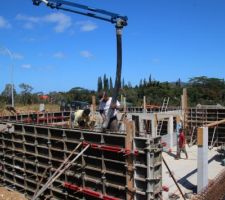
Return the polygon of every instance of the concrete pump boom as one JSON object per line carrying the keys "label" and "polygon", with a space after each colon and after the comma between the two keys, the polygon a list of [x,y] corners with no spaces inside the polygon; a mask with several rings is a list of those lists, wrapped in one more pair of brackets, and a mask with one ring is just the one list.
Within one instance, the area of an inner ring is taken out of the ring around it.
{"label": "concrete pump boom", "polygon": [[[123,27],[127,25],[127,20],[129,19],[125,16],[122,16],[118,14],[103,10],[90,7],[72,2],[61,0],[32,0],[34,5],[39,5],[42,3],[44,3],[49,7],[53,9],[57,9],[66,11],[91,17],[110,22],[114,24],[115,24],[116,29],[117,47],[117,60],[116,77],[114,87],[111,104],[116,104],[119,91],[119,90],[121,86],[121,82],[122,60],[122,31]],[[113,115],[114,111],[113,108],[110,108],[106,119],[103,125],[103,128],[107,128],[110,119]]]}

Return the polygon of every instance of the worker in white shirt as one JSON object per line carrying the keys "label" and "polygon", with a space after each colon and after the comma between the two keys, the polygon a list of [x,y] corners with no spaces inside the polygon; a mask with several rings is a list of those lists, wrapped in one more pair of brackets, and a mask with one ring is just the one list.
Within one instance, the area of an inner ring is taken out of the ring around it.
{"label": "worker in white shirt", "polygon": [[113,116],[110,118],[107,129],[108,129],[113,132],[119,131],[118,130],[118,125],[117,114],[117,110],[120,106],[119,100],[118,102],[117,100],[116,104],[111,104],[112,100],[112,97],[108,97],[107,93],[105,92],[104,92],[99,95],[100,101],[99,108],[101,116],[102,116],[103,122],[105,121],[108,114],[110,108],[111,108],[115,111],[113,111]]}

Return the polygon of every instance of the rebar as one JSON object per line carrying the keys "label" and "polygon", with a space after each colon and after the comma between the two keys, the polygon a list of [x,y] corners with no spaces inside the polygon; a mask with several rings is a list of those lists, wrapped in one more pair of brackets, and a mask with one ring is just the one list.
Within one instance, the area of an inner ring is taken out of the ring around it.
{"label": "rebar", "polygon": [[209,183],[207,187],[202,190],[203,191],[193,197],[191,200],[223,200],[225,196],[225,168],[223,171],[216,176],[213,180],[209,181]]}

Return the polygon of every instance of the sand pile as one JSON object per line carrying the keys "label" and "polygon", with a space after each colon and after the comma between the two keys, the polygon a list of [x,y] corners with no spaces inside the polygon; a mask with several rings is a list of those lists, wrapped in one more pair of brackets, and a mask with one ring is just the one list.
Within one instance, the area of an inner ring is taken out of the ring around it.
{"label": "sand pile", "polygon": [[24,197],[25,196],[19,193],[14,191],[10,191],[5,188],[1,187],[0,188],[0,200],[28,200]]}

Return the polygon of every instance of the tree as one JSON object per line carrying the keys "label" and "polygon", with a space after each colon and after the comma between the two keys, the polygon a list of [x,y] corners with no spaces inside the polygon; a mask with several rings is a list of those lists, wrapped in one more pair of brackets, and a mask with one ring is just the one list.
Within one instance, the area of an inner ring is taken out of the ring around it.
{"label": "tree", "polygon": [[128,84],[128,88],[132,88],[132,85],[130,81],[129,80],[127,86]]}
{"label": "tree", "polygon": [[110,91],[114,90],[113,89],[113,87],[112,78],[110,76]]}
{"label": "tree", "polygon": [[123,77],[122,82],[122,88],[126,87],[125,86],[125,81]]}
{"label": "tree", "polygon": [[98,77],[98,81],[97,90],[98,92],[102,91],[103,87],[102,78],[100,77]]}
{"label": "tree", "polygon": [[143,82],[143,86],[146,87],[147,86],[147,82],[145,78],[144,78]]}
{"label": "tree", "polygon": [[176,83],[176,86],[181,87],[181,79],[179,78]]}
{"label": "tree", "polygon": [[109,88],[109,82],[107,76],[106,78],[106,74],[104,74],[103,81],[104,86],[104,90],[107,91]]}
{"label": "tree", "polygon": [[142,87],[143,85],[143,80],[141,78],[139,85],[139,87]]}
{"label": "tree", "polygon": [[151,75],[150,73],[149,80],[149,84],[151,87],[152,81]]}
{"label": "tree", "polygon": [[[167,82],[169,81],[161,82],[154,79],[153,80],[151,74],[148,79],[144,78],[140,80],[139,84],[133,87],[129,81],[126,85],[122,81],[123,88],[123,92],[129,101],[135,105],[141,105],[143,100],[143,95],[147,96],[149,101],[153,104],[160,105],[164,97],[170,97],[170,106],[180,106],[180,97],[182,93],[182,87],[186,87],[188,89],[189,103],[190,106],[194,106],[199,103],[204,104],[225,104],[225,84],[224,79],[213,78],[209,78],[204,76],[196,77],[191,78],[188,83],[182,82],[180,78],[175,82]],[[106,75],[104,75],[104,79],[106,83]]]}
{"label": "tree", "polygon": [[21,94],[24,94],[31,93],[33,89],[33,87],[27,84],[23,83],[22,82],[19,86],[22,91],[21,90]]}
{"label": "tree", "polygon": [[[5,88],[1,94],[3,96],[4,100],[7,104],[10,104],[12,101],[12,85],[11,84],[7,84],[6,83]],[[13,88],[14,98],[16,95],[16,91],[14,86]]]}
{"label": "tree", "polygon": [[206,104],[211,104],[224,103],[223,100],[223,96],[225,89],[223,79],[213,78],[209,78],[205,76],[201,76],[199,77],[195,77],[190,79],[189,81],[189,85],[190,101],[196,105],[197,103]]}
{"label": "tree", "polygon": [[63,94],[60,92],[53,91],[48,94],[51,99],[51,102],[54,103],[61,103],[61,101],[65,99],[64,94]]}
{"label": "tree", "polygon": [[27,104],[31,104],[32,102],[32,95],[31,93],[33,89],[33,87],[27,84],[23,83],[22,82],[19,86],[21,90],[21,98],[22,102],[24,105]]}

